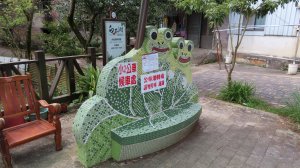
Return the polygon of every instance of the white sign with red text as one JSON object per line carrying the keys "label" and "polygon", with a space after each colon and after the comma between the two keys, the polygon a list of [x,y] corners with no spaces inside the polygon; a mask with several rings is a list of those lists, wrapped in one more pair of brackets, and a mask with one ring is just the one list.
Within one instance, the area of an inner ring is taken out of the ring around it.
{"label": "white sign with red text", "polygon": [[162,89],[166,87],[166,78],[167,76],[166,71],[160,71],[162,72],[158,72],[144,75],[141,76],[141,92],[144,93],[145,93],[157,90]]}
{"label": "white sign with red text", "polygon": [[129,62],[125,63],[119,63],[118,66],[118,88],[124,88],[133,86],[137,85],[137,62]]}

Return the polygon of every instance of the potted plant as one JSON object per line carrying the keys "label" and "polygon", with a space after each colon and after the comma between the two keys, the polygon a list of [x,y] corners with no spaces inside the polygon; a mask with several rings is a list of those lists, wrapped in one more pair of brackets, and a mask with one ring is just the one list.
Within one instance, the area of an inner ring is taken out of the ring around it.
{"label": "potted plant", "polygon": [[[40,118],[43,119],[47,120],[48,118],[48,108],[44,108],[40,107]],[[36,120],[36,114],[34,113],[32,113],[26,117],[25,118],[26,121],[32,121]]]}
{"label": "potted plant", "polygon": [[288,74],[291,75],[296,75],[298,70],[299,65],[297,64],[296,63],[296,58],[298,53],[299,43],[299,28],[298,26],[296,36],[297,40],[295,53],[293,63],[288,65]]}

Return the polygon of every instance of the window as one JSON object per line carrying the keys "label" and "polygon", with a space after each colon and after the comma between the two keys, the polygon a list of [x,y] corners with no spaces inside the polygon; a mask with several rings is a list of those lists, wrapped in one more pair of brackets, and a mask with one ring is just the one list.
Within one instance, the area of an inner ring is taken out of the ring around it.
{"label": "window", "polygon": [[[254,15],[254,16],[251,17],[248,24],[248,29],[246,30],[253,31],[264,31],[264,27],[266,18],[266,16],[259,17]],[[243,23],[245,26],[246,22],[246,18],[244,16],[244,20]]]}

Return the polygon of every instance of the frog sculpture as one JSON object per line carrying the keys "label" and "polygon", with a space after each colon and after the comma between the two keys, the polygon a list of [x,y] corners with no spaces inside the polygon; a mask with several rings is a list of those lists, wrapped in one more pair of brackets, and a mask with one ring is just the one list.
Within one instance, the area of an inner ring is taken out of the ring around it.
{"label": "frog sculpture", "polygon": [[[73,125],[73,129],[78,149],[78,157],[81,163],[86,167],[90,167],[108,159],[112,158],[118,161],[136,158],[140,156],[158,151],[171,145],[177,142],[183,138],[190,132],[200,116],[202,108],[198,103],[198,90],[192,83],[190,61],[192,55],[193,43],[190,41],[185,41],[181,38],[173,38],[171,29],[164,28],[158,29],[152,26],[147,26],[144,41],[142,46],[139,50],[134,49],[124,56],[115,59],[109,62],[103,69],[99,78],[96,95],[84,102],[77,112]],[[126,87],[120,85],[121,81],[119,77],[121,65],[128,65],[131,72],[136,71],[135,75],[125,79],[131,80],[131,85]],[[148,63],[142,60],[153,54],[157,56],[158,68],[146,72],[142,67]],[[161,79],[156,90],[156,83],[150,85],[145,85],[148,81]],[[153,90],[145,91],[147,86]]]}
{"label": "frog sculpture", "polygon": [[194,46],[193,42],[189,40],[185,40],[181,37],[174,37],[172,40],[172,47],[173,47],[172,51],[173,57],[168,57],[169,62],[173,62],[171,65],[171,70],[174,71],[179,70],[182,72],[189,82],[192,82],[192,75],[190,66],[191,66],[192,51],[194,47]]}

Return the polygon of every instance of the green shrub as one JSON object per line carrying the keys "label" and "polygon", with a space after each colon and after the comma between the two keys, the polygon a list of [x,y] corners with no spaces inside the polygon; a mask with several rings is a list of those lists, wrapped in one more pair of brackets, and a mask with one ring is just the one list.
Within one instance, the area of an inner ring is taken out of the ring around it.
{"label": "green shrub", "polygon": [[92,97],[93,96],[96,94],[96,90],[98,79],[100,75],[101,72],[100,71],[98,68],[96,69],[91,65],[89,65],[84,71],[85,76],[80,76],[78,80],[78,87],[80,92],[82,93],[79,101],[81,102],[83,99]]}
{"label": "green shrub", "polygon": [[280,115],[288,117],[295,121],[295,122],[300,123],[300,93],[293,93],[291,97],[286,103],[286,107],[282,109],[280,113],[279,113]]}
{"label": "green shrub", "polygon": [[52,54],[56,56],[65,56],[78,55],[84,52],[84,50],[80,47],[79,43],[76,38],[71,36],[71,31],[67,23],[65,22],[58,22],[60,23],[54,22],[47,22],[45,25],[45,30],[49,33],[45,33],[41,35],[41,39],[45,42],[44,43],[43,47],[46,52]]}
{"label": "green shrub", "polygon": [[220,92],[219,98],[225,101],[227,101],[240,104],[245,104],[250,102],[254,96],[255,90],[254,86],[245,82],[236,81],[232,81],[231,83],[223,87]]}

